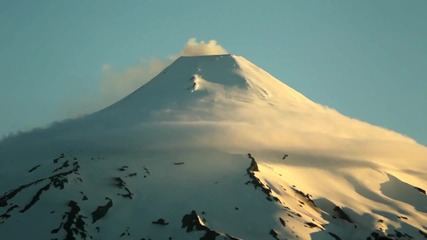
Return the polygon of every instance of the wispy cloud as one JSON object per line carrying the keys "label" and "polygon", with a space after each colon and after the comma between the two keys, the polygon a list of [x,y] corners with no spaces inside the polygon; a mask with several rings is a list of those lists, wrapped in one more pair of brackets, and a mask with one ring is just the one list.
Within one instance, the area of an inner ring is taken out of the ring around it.
{"label": "wispy cloud", "polygon": [[116,71],[113,65],[109,64],[105,64],[101,67],[103,72],[98,91],[96,94],[89,97],[82,97],[76,101],[68,101],[63,104],[67,117],[76,117],[96,111],[106,107],[126,96],[135,90],[142,86],[153,78],[180,56],[197,56],[223,54],[229,53],[215,40],[203,41],[197,41],[196,38],[190,38],[186,43],[183,48],[178,54],[174,54],[166,58],[155,58],[147,60],[143,60],[135,65],[131,66],[124,70]]}
{"label": "wispy cloud", "polygon": [[143,61],[136,65],[130,67],[122,71],[117,71],[108,65],[106,65],[110,67],[103,68],[103,78],[100,85],[100,94],[102,98],[102,105],[108,105],[124,97],[143,85],[157,75],[158,73],[175,60],[175,58],[167,58],[165,59],[151,59],[147,61]]}

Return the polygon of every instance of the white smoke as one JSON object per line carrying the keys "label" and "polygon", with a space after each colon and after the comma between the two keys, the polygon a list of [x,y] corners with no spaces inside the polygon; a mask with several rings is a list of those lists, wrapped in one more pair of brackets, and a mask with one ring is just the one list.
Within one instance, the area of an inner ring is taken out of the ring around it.
{"label": "white smoke", "polygon": [[212,55],[227,54],[228,52],[222,46],[218,44],[216,40],[211,40],[207,42],[202,41],[198,42],[197,42],[195,38],[190,38],[187,42],[184,48],[179,55],[184,56],[193,56]]}

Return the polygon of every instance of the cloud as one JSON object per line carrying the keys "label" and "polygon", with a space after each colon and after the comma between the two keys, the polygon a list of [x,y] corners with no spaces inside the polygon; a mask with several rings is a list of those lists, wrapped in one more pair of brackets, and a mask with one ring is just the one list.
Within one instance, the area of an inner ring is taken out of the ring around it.
{"label": "cloud", "polygon": [[202,41],[198,42],[197,42],[195,38],[190,38],[187,42],[184,48],[179,55],[184,56],[192,56],[213,55],[226,54],[229,52],[216,42],[216,40],[211,40],[207,42]]}
{"label": "cloud", "polygon": [[111,69],[111,65],[108,64],[104,64],[102,67],[103,71],[107,71]]}
{"label": "cloud", "polygon": [[116,102],[125,97],[149,81],[153,78],[176,59],[175,57],[168,57],[170,58],[144,60],[123,70],[115,70],[113,66],[109,64],[104,64],[102,67],[102,75],[99,81],[99,86],[91,96],[78,96],[76,100],[63,102],[62,107],[66,118],[73,118],[98,111]]}
{"label": "cloud", "polygon": [[153,78],[180,56],[194,56],[211,55],[226,54],[228,53],[222,46],[218,44],[216,40],[202,41],[198,42],[195,38],[190,38],[185,44],[183,49],[178,53],[162,59],[156,58],[142,61],[123,70],[115,70],[111,64],[104,64],[102,67],[102,76],[100,80],[99,88],[95,94],[90,96],[82,96],[76,101],[67,101],[62,104],[66,117],[76,117],[100,110],[118,101],[145,84]]}
{"label": "cloud", "polygon": [[149,81],[162,71],[166,67],[176,59],[171,57],[164,59],[151,59],[147,61],[143,61],[122,71],[115,71],[112,67],[103,68],[103,78],[100,85],[100,93],[104,99],[105,103],[109,105],[113,103],[112,101],[116,101],[126,96],[140,87]]}

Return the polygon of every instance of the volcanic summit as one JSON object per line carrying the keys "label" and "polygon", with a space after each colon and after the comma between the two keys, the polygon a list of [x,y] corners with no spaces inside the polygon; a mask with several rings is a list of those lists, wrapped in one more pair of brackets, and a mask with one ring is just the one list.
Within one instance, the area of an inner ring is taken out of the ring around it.
{"label": "volcanic summit", "polygon": [[179,58],[150,81],[111,106],[89,115],[5,138],[0,144],[0,239],[199,239],[203,240],[228,239],[427,239],[427,148],[398,133],[345,116],[332,109],[314,102],[241,56],[227,54]]}

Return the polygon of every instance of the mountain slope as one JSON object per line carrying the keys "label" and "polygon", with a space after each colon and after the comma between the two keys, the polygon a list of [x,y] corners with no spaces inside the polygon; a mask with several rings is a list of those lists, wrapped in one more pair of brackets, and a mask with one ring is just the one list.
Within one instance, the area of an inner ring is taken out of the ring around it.
{"label": "mountain slope", "polygon": [[313,102],[242,57],[229,55],[181,57],[152,80],[125,98],[105,109],[87,116],[5,139],[0,144],[0,192],[4,193],[0,198],[0,239],[123,239],[369,239],[379,239],[385,236],[398,239],[427,239],[427,197],[424,190],[427,186],[427,149],[411,139],[394,132],[346,117],[333,110]]}

